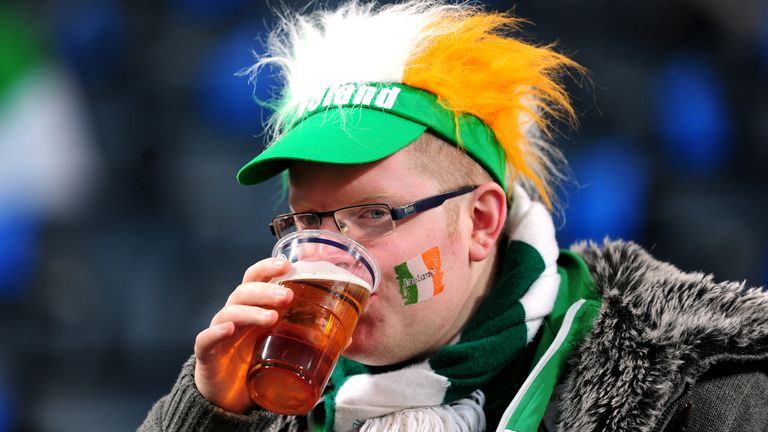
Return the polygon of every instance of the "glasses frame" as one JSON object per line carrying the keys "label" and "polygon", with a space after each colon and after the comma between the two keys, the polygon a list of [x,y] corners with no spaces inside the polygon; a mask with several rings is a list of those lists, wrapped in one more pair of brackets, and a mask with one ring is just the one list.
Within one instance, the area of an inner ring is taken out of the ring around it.
{"label": "glasses frame", "polygon": [[[384,203],[373,203],[348,206],[329,211],[317,212],[301,212],[281,214],[274,217],[269,225],[271,233],[277,238],[281,238],[285,234],[279,233],[275,227],[278,219],[303,215],[313,215],[319,218],[321,224],[324,217],[331,216],[340,232],[342,229],[336,217],[337,212],[354,208],[358,208],[372,206],[380,206],[388,209],[393,222],[439,206],[449,199],[469,193],[480,187],[477,185],[468,185],[456,189],[439,194],[427,197],[402,206],[394,207]],[[393,223],[392,231],[384,235],[372,238],[383,237],[392,233],[395,227]]]}

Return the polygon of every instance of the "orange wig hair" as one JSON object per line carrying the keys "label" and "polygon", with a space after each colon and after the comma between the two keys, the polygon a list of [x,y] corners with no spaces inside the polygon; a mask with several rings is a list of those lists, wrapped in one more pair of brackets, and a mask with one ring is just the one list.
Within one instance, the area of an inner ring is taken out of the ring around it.
{"label": "orange wig hair", "polygon": [[576,115],[565,90],[558,80],[562,73],[570,69],[582,72],[583,68],[567,57],[557,53],[549,47],[538,47],[504,35],[517,29],[522,20],[502,13],[475,12],[448,16],[433,25],[453,30],[440,32],[425,42],[406,65],[402,82],[435,93],[441,102],[457,116],[463,113],[471,114],[483,120],[494,132],[506,155],[508,166],[508,184],[521,181],[532,187],[548,207],[552,207],[553,185],[560,176],[559,163],[562,159],[561,153],[547,141],[553,138],[553,120],[564,120],[575,125]]}

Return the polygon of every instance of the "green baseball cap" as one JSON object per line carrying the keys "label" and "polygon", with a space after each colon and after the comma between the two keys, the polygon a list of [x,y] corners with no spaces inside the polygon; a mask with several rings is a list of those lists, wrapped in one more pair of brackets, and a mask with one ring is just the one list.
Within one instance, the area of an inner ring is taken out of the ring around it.
{"label": "green baseball cap", "polygon": [[430,92],[399,83],[367,83],[332,86],[316,96],[302,102],[298,107],[294,121],[287,127],[287,132],[239,170],[237,177],[238,182],[245,185],[260,183],[287,169],[290,163],[295,160],[343,164],[361,164],[380,160],[407,146],[428,130],[462,148],[491,174],[492,178],[505,189],[506,157],[492,130],[477,117],[467,114],[457,116],[439,102],[437,96]]}

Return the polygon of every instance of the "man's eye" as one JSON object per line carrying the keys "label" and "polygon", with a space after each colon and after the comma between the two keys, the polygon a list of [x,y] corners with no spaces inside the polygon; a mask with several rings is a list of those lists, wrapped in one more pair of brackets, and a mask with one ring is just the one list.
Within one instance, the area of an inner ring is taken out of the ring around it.
{"label": "man's eye", "polygon": [[296,226],[296,221],[292,218],[285,218],[281,220],[280,219],[279,225],[281,229],[288,229],[292,228]]}
{"label": "man's eye", "polygon": [[361,219],[368,219],[377,220],[382,218],[386,216],[387,212],[379,207],[374,209],[367,209],[362,212],[359,217]]}
{"label": "man's eye", "polygon": [[300,215],[295,216],[294,221],[295,219],[295,224],[303,228],[312,227],[318,225],[318,220],[317,216],[310,214]]}

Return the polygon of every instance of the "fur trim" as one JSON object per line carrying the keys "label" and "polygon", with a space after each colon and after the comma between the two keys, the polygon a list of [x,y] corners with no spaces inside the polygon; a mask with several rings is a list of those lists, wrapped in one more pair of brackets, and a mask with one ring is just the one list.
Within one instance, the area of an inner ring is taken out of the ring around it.
{"label": "fur trim", "polygon": [[601,247],[593,243],[581,243],[571,248],[583,257],[590,269],[604,304],[593,329],[575,354],[561,408],[559,431],[651,431],[662,418],[664,408],[670,404],[684,385],[693,383],[713,364],[725,356],[747,360],[768,358],[768,293],[758,288],[746,289],[743,283],[716,283],[711,276],[700,273],[685,273],[671,265],[657,261],[636,244],[606,241]]}

